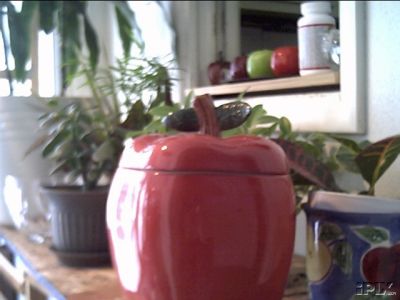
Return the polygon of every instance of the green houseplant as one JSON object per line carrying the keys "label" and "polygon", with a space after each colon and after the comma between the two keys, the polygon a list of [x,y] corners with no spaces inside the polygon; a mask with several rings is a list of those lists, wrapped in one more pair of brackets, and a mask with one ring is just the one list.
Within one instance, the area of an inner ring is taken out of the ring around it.
{"label": "green houseplant", "polygon": [[[310,133],[293,132],[290,120],[284,117],[279,118],[268,114],[262,106],[258,105],[252,109],[252,113],[245,123],[239,127],[223,133],[228,136],[239,133],[244,133],[264,136],[272,139],[282,147],[286,153],[292,172],[292,178],[299,191],[308,192],[312,190],[319,189],[334,192],[355,193],[374,196],[377,182],[396,159],[400,152],[400,135],[388,137],[373,143],[369,141],[358,141],[335,134],[314,132]],[[354,173],[364,181],[363,187],[358,191],[347,191],[338,184],[335,178],[344,173]]]}
{"label": "green houseplant", "polygon": [[[62,262],[71,265],[90,265],[108,261],[109,256],[105,222],[105,208],[108,192],[108,184],[117,166],[126,136],[145,130],[151,122],[154,128],[150,131],[157,131],[151,112],[161,104],[172,105],[170,93],[171,83],[168,72],[168,68],[155,59],[124,57],[116,66],[104,69],[93,70],[87,61],[82,61],[78,75],[83,75],[86,80],[85,85],[90,86],[93,97],[69,102],[53,100],[48,102],[49,112],[40,117],[41,127],[45,129],[45,134],[32,145],[28,153],[40,147],[42,155],[54,163],[54,167],[50,173],[53,183],[43,183],[41,191],[50,201],[52,246]],[[57,174],[61,174],[61,181],[53,182]]]}
{"label": "green houseplant", "polygon": [[[274,139],[286,152],[292,171],[292,178],[298,193],[299,209],[304,209],[307,218],[306,243],[306,268],[312,299],[397,299],[400,289],[400,280],[397,263],[399,256],[398,246],[399,242],[400,202],[396,199],[387,199],[375,195],[376,184],[400,154],[400,135],[391,136],[373,143],[366,141],[359,142],[339,135],[315,133],[307,134],[291,133],[288,120],[267,116],[260,110],[259,119],[250,129],[254,134],[266,134]],[[347,180],[364,182],[357,192],[353,189],[348,191],[337,184],[335,179],[338,175],[351,173],[357,175]],[[266,122],[271,126],[262,129],[257,126]],[[274,131],[281,126],[279,133]]]}
{"label": "green houseplant", "polygon": [[[151,110],[162,103],[172,107],[170,92],[171,84],[167,68],[156,59],[136,58],[125,58],[118,61],[118,66],[99,70],[95,72],[86,64],[82,62],[80,74],[86,77],[86,85],[90,87],[93,97],[67,103],[53,99],[47,103],[50,112],[43,115],[39,119],[42,128],[46,128],[46,134],[34,144],[28,152],[45,143],[42,152],[43,156],[50,159],[56,163],[51,175],[59,172],[68,173],[70,182],[75,182],[79,177],[81,189],[88,190],[95,188],[102,176],[109,178],[115,170],[122,147],[123,142],[129,132],[130,136],[135,131],[141,132],[152,120]],[[145,92],[153,92],[149,98],[145,99]],[[117,95],[123,94],[123,99]],[[132,63],[139,64],[132,67]]]}
{"label": "green houseplant", "polygon": [[[339,142],[347,147],[346,153],[347,159],[351,164],[352,170],[356,169],[365,181],[365,188],[357,194],[342,191],[336,192],[316,191],[310,194],[308,202],[303,207],[307,216],[307,249],[306,264],[312,298],[316,299],[334,297],[342,299],[397,299],[400,291],[400,281],[398,260],[400,255],[398,248],[399,241],[400,203],[398,199],[384,198],[375,195],[375,186],[381,177],[396,159],[400,153],[400,135],[395,135],[365,146],[361,146],[354,141],[335,137]],[[332,286],[340,286],[340,289],[332,289]]]}

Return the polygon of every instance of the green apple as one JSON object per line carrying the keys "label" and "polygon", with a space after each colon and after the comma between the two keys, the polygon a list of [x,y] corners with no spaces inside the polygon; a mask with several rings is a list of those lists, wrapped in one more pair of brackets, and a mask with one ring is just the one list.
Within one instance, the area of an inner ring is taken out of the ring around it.
{"label": "green apple", "polygon": [[273,77],[273,73],[271,67],[271,63],[270,65],[272,54],[273,54],[273,50],[267,49],[262,49],[264,50],[259,50],[252,52],[248,55],[247,64],[247,72],[250,78],[255,79],[253,78],[269,77]]}

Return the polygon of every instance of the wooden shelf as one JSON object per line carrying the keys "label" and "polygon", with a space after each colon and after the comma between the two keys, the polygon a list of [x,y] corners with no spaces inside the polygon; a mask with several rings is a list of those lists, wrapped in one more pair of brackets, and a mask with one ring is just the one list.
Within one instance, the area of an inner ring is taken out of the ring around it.
{"label": "wooden shelf", "polygon": [[305,76],[301,76],[281,78],[274,79],[254,80],[237,83],[232,83],[210,86],[201,87],[193,89],[195,95],[209,94],[214,96],[218,96],[239,94],[243,92],[250,93],[276,91],[286,91],[294,89],[305,89],[329,86],[339,86],[340,82],[340,77],[338,72],[328,72],[324,73]]}
{"label": "wooden shelf", "polygon": [[[29,241],[25,235],[18,231],[0,225],[0,242],[15,256],[19,256],[24,263],[26,270],[26,278],[36,286],[49,298],[57,300],[123,300],[120,284],[115,270],[110,266],[87,268],[68,267],[60,264],[53,251],[45,244],[35,244]],[[281,300],[308,300],[307,280],[305,276],[305,262],[302,256],[294,255],[285,291],[285,297]],[[0,277],[5,273],[0,264]],[[2,298],[0,289],[0,300]]]}
{"label": "wooden shelf", "polygon": [[[45,297],[38,297],[37,299],[45,299],[50,298],[56,300],[93,300],[97,299],[110,300],[122,300],[121,291],[115,270],[110,265],[88,268],[69,267],[61,264],[55,254],[47,244],[35,244],[28,240],[27,236],[16,230],[2,226],[0,226],[0,243],[10,251],[14,257],[18,257],[22,261],[24,265],[23,269],[18,268],[19,271],[24,270],[26,280],[28,281],[30,286],[36,287]],[[5,271],[0,267],[0,276]]]}

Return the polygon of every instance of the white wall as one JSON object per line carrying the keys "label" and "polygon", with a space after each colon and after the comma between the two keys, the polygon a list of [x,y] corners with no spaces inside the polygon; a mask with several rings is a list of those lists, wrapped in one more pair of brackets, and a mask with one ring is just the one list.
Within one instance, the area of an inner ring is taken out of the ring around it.
{"label": "white wall", "polygon": [[[375,141],[388,136],[396,134],[400,134],[400,37],[399,33],[400,21],[398,16],[400,15],[400,2],[382,1],[372,1],[367,4],[367,79],[368,112],[367,136],[370,140]],[[377,187],[376,194],[384,196],[400,198],[400,158],[395,163],[381,179]]]}

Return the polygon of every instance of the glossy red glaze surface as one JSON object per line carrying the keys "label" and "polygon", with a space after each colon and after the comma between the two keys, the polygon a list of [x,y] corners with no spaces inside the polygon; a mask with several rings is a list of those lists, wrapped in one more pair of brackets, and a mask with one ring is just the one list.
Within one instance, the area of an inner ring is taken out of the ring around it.
{"label": "glossy red glaze surface", "polygon": [[119,166],[124,168],[153,170],[176,171],[197,171],[220,172],[229,172],[251,174],[266,174],[271,175],[288,174],[289,168],[283,150],[275,143],[267,139],[254,136],[239,135],[224,139],[208,135],[207,134],[179,134],[166,137],[158,134],[144,136],[128,141],[125,145],[125,150],[121,158]]}
{"label": "glossy red glaze surface", "polygon": [[[295,209],[292,183],[288,175],[241,174],[244,168],[234,172],[210,171],[194,171],[169,169],[162,171],[149,169],[137,170],[126,168],[129,162],[143,157],[143,152],[149,151],[148,161],[157,161],[157,155],[153,157],[159,137],[151,136],[138,141],[143,144],[128,145],[112,183],[107,206],[107,222],[114,267],[118,272],[120,280],[126,299],[141,300],[281,300],[292,257],[295,225]],[[266,152],[257,160],[266,160],[279,167],[277,173],[281,172],[287,165],[281,165],[280,150],[266,141]],[[229,156],[230,147],[236,148],[237,157],[246,157],[246,153],[255,145],[248,141],[247,146],[233,143],[224,147],[229,158],[235,160],[234,156]],[[174,154],[183,155],[176,144],[175,153],[161,157],[183,164]],[[205,162],[216,161],[215,157],[209,155],[208,159],[198,158]],[[192,137],[197,148],[197,137]],[[207,166],[219,166],[214,162]],[[227,160],[222,160],[219,164],[225,164]],[[198,152],[203,155],[208,152]]]}
{"label": "glossy red glaze surface", "polygon": [[271,68],[274,76],[278,77],[298,75],[299,73],[298,46],[288,46],[276,48],[272,54],[271,61]]}
{"label": "glossy red glaze surface", "polygon": [[390,247],[377,247],[373,248],[367,252],[364,256],[362,260],[362,268],[363,274],[366,280],[371,283],[391,283],[390,290],[396,292],[397,297],[394,299],[400,299],[400,244],[397,244]]}

